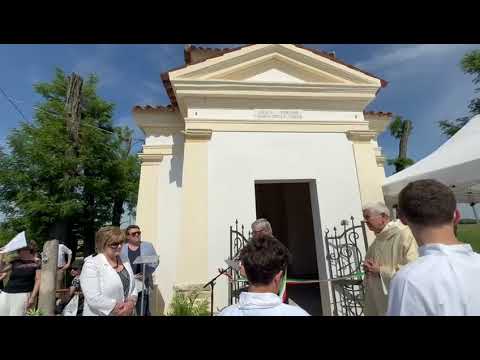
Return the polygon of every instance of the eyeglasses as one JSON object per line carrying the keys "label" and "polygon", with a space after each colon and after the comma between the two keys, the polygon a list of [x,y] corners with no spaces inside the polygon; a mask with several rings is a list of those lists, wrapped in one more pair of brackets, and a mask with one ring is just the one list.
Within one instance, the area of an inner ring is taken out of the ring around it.
{"label": "eyeglasses", "polygon": [[140,236],[141,235],[141,231],[138,231],[128,234],[132,236],[138,236],[136,235]]}
{"label": "eyeglasses", "polygon": [[107,246],[110,247],[112,249],[116,249],[122,246],[124,244],[120,243],[113,243],[115,244],[111,244]]}

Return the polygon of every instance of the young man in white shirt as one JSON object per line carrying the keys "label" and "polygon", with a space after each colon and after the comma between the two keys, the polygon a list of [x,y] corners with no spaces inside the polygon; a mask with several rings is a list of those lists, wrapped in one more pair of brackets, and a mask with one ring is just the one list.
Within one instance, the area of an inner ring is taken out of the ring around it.
{"label": "young man in white shirt", "polygon": [[247,291],[241,293],[239,302],[224,309],[218,316],[310,316],[304,310],[297,306],[288,305],[283,303],[281,298],[277,295],[279,290],[283,274],[287,267],[290,256],[288,249],[279,241],[272,236],[267,235],[252,240],[241,250],[240,259],[241,263],[250,285]]}
{"label": "young man in white shirt", "polygon": [[[58,257],[57,270],[57,274],[56,283],[57,289],[61,289],[66,288],[65,279],[65,274],[66,270],[70,267],[72,259],[72,251],[66,246],[61,242],[58,247]],[[67,256],[67,262],[65,262],[65,256]]]}
{"label": "young man in white shirt", "polygon": [[409,184],[399,193],[399,215],[401,220],[410,227],[413,234],[418,243],[420,256],[417,260],[403,267],[395,276],[391,284],[388,310],[387,315],[408,315],[412,316],[431,315],[448,315],[452,316],[467,315],[480,315],[480,255],[474,252],[470,245],[459,242],[454,234],[454,226],[460,219],[460,214],[456,206],[456,200],[452,191],[446,186],[434,180],[419,180]]}

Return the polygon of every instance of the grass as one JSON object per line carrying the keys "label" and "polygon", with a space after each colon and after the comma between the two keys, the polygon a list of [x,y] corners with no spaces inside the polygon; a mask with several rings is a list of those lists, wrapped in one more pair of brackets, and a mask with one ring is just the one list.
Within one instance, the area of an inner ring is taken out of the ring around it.
{"label": "grass", "polygon": [[461,241],[467,243],[471,245],[474,251],[480,254],[480,224],[459,224],[458,229],[457,238]]}

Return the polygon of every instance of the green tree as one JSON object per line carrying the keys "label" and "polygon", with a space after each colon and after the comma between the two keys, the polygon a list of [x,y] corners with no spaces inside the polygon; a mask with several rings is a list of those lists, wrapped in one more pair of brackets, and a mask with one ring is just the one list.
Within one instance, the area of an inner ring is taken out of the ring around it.
{"label": "green tree", "polygon": [[[78,240],[82,239],[85,245],[84,253],[88,255],[94,251],[94,233],[102,225],[113,223],[119,224],[118,214],[122,215],[124,207],[134,210],[138,187],[139,164],[137,158],[125,144],[127,134],[131,144],[133,135],[131,130],[114,126],[112,120],[114,105],[100,98],[96,92],[98,77],[91,74],[83,85],[80,111],[79,144],[73,144],[66,125],[65,101],[69,78],[62,70],[56,69],[54,80],[34,85],[35,90],[44,99],[36,108],[33,121],[23,123],[7,137],[8,150],[0,151],[0,210],[6,217],[0,228],[0,242],[25,229],[29,237],[42,243],[50,237],[54,228],[60,224],[65,227],[66,242],[75,252]],[[114,210],[116,205],[123,210]]]}
{"label": "green tree", "polygon": [[[464,55],[460,65],[464,73],[469,74],[474,76],[472,81],[476,85],[480,84],[480,50],[475,50]],[[461,117],[453,121],[445,120],[439,121],[439,125],[442,133],[447,136],[450,137],[454,135],[469,121],[470,117]],[[480,97],[471,100],[468,107],[470,113],[472,117],[476,115],[480,114]],[[475,88],[475,92],[480,92],[480,87]]]}
{"label": "green tree", "polygon": [[397,116],[394,120],[389,126],[390,134],[395,138],[399,140],[399,150],[398,157],[394,159],[389,159],[387,164],[395,166],[395,172],[398,172],[413,164],[415,162],[407,156],[408,142],[409,137],[413,128],[412,122],[410,120],[404,119],[400,116]]}
{"label": "green tree", "polygon": [[438,123],[442,133],[448,137],[452,137],[454,135],[468,122],[470,118],[468,117],[461,117],[463,118],[458,118],[452,121],[447,120],[443,120]]}

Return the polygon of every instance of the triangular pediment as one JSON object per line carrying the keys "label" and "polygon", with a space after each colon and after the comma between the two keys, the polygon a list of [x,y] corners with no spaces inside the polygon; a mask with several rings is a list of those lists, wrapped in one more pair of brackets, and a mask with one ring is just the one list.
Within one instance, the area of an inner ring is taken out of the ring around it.
{"label": "triangular pediment", "polygon": [[306,49],[289,44],[258,44],[239,49],[223,55],[203,61],[169,73],[170,80],[189,80],[236,81],[250,83],[274,83],[295,84],[322,83],[326,84],[367,85],[380,85],[379,79],[320,55],[314,53]]}
{"label": "triangular pediment", "polygon": [[258,61],[240,67],[236,69],[226,69],[220,73],[210,75],[207,79],[224,80],[229,80],[249,82],[286,83],[349,83],[349,81],[330,74],[324,71],[310,67],[278,54],[271,54]]}

